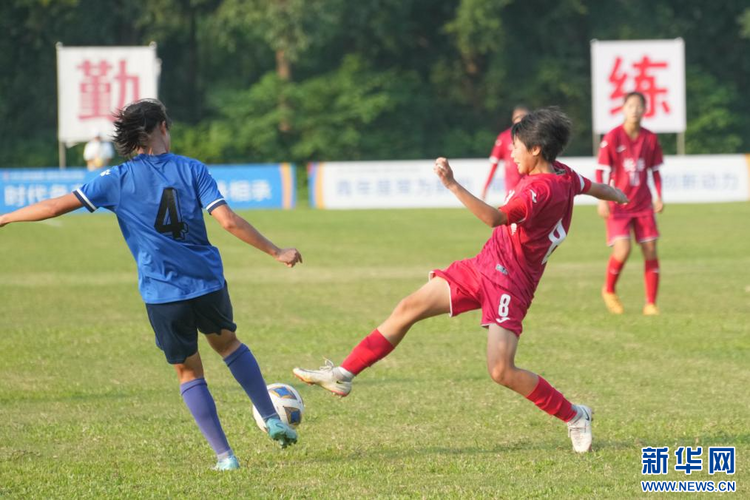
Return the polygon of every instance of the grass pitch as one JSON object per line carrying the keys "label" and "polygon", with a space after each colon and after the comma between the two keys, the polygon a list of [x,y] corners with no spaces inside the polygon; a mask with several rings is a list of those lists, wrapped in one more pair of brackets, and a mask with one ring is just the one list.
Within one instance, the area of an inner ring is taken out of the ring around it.
{"label": "grass pitch", "polygon": [[[577,207],[570,235],[552,258],[528,315],[517,358],[518,365],[539,372],[574,402],[584,402],[595,408],[595,452],[581,457],[573,454],[564,426],[518,395],[491,382],[485,368],[485,331],[478,326],[479,313],[429,320],[417,325],[393,354],[357,378],[352,395],[343,400],[297,382],[291,374],[292,366],[317,367],[325,355],[339,362],[359,340],[383,320],[400,298],[423,284],[429,270],[477,254],[490,232],[466,210],[248,212],[242,214],[279,245],[298,246],[306,263],[290,271],[237,240],[209,220],[209,236],[222,252],[240,336],[255,352],[268,382],[287,382],[297,387],[308,405],[298,446],[282,451],[256,429],[248,400],[218,357],[200,340],[207,378],[227,435],[244,468],[234,473],[213,473],[214,457],[180,399],[176,377],[157,348],[137,289],[135,266],[112,216],[71,215],[45,223],[12,225],[0,230],[0,353],[0,497],[339,497],[390,496],[425,497],[642,497],[640,479],[736,480],[738,497],[750,495],[750,233],[750,204],[669,206],[660,218],[661,316],[646,318],[639,313],[643,302],[642,257],[634,250],[618,288],[627,311],[621,318],[607,315],[599,296],[607,258],[603,224],[591,207]],[[641,476],[641,446],[704,446],[704,466],[708,446],[736,446],[736,475],[676,472],[671,454],[669,475],[652,478]]]}

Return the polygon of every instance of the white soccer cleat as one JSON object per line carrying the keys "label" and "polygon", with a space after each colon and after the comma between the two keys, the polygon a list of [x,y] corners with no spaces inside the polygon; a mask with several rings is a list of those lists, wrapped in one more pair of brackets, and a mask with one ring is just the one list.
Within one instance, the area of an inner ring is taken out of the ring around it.
{"label": "white soccer cleat", "polygon": [[568,429],[568,434],[572,442],[574,450],[578,453],[585,453],[591,451],[593,437],[592,432],[593,411],[588,407],[584,405],[574,405],[578,413],[577,417],[567,423]]}
{"label": "white soccer cleat", "polygon": [[334,363],[326,358],[326,365],[317,370],[310,370],[299,368],[293,368],[293,374],[300,380],[310,385],[315,384],[339,396],[344,397],[350,393],[352,386],[352,381],[347,381],[339,380],[334,372]]}

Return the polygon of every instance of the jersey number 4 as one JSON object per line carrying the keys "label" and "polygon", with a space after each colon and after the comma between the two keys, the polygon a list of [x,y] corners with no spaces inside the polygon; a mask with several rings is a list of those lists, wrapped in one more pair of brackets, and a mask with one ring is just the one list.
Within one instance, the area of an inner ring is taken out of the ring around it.
{"label": "jersey number 4", "polygon": [[169,234],[175,239],[180,240],[184,239],[185,235],[188,231],[188,227],[186,223],[182,221],[179,211],[179,202],[176,190],[170,187],[164,189],[162,195],[154,227],[160,233],[165,234]]}

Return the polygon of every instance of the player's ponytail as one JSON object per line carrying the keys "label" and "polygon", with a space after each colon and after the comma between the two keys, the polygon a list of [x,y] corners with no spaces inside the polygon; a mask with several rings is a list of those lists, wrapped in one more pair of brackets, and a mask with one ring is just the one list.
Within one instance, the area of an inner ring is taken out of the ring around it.
{"label": "player's ponytail", "polygon": [[125,157],[129,156],[140,148],[147,145],[149,136],[160,123],[165,122],[167,127],[171,126],[171,121],[168,116],[165,105],[156,99],[141,99],[126,106],[116,113],[114,124],[115,129],[114,142],[119,154]]}

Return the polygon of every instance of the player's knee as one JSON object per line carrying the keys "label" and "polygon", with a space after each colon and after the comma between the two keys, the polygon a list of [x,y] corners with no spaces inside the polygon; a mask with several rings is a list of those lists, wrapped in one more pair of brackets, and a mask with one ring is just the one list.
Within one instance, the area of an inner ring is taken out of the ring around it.
{"label": "player's knee", "polygon": [[397,305],[392,314],[408,322],[412,321],[417,315],[419,311],[419,301],[410,295],[400,301]]}
{"label": "player's knee", "polygon": [[512,384],[514,368],[506,363],[502,362],[499,363],[495,363],[493,366],[489,367],[489,374],[493,381],[500,385],[511,388]]}
{"label": "player's knee", "polygon": [[195,362],[187,362],[187,359],[185,363],[180,363],[173,365],[177,373],[178,379],[181,384],[186,383],[199,378],[203,377],[203,371],[201,363],[196,364]]}
{"label": "player's knee", "polygon": [[618,247],[615,247],[613,251],[613,255],[618,261],[623,262],[629,257],[631,250],[629,243],[628,245],[622,245]]}
{"label": "player's knee", "polygon": [[209,343],[216,352],[224,358],[239,347],[240,342],[235,333],[228,330],[222,330],[221,335],[212,334],[208,337]]}
{"label": "player's knee", "polygon": [[654,242],[646,242],[641,245],[643,254],[646,260],[652,260],[657,258],[656,246]]}

